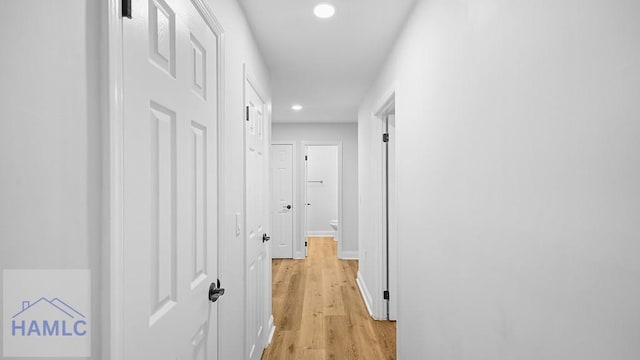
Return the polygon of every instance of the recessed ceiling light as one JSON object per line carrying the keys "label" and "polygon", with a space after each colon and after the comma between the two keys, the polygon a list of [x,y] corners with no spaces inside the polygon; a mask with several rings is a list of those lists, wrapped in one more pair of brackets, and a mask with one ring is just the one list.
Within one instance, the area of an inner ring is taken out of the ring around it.
{"label": "recessed ceiling light", "polygon": [[295,111],[299,111],[302,110],[302,106],[298,104],[293,104],[295,105],[292,105],[291,109]]}
{"label": "recessed ceiling light", "polygon": [[333,5],[326,3],[322,3],[317,5],[314,9],[314,14],[319,18],[328,18],[332,17],[335,13],[335,8]]}

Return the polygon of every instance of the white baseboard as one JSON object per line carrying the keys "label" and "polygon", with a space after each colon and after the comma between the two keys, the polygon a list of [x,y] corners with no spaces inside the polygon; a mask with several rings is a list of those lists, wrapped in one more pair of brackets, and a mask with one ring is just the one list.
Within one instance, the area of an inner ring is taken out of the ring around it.
{"label": "white baseboard", "polygon": [[275,333],[276,328],[274,322],[274,318],[272,314],[269,321],[269,326],[270,332],[269,330],[269,335],[267,343],[267,347],[270,343],[271,344],[273,337]]}
{"label": "white baseboard", "polygon": [[358,271],[356,282],[357,282],[360,293],[366,306],[368,312],[371,317],[374,317],[373,314],[370,304],[372,300],[371,296],[361,275],[360,271]]}
{"label": "white baseboard", "polygon": [[340,259],[347,260],[358,260],[359,258],[359,252],[357,251],[342,251],[339,257]]}
{"label": "white baseboard", "polygon": [[329,237],[334,237],[335,239],[335,231],[307,231],[307,236]]}

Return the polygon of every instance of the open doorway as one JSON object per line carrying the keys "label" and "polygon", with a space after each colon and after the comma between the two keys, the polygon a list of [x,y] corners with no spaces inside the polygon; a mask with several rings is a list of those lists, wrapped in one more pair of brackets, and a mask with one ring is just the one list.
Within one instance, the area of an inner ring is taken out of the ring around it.
{"label": "open doorway", "polygon": [[337,254],[340,258],[342,254],[342,146],[340,142],[323,143],[309,142],[303,144],[305,169],[303,182],[304,196],[304,212],[303,216],[304,222],[303,234],[305,235],[305,245],[309,244],[310,238],[321,237],[330,237],[337,242]]}

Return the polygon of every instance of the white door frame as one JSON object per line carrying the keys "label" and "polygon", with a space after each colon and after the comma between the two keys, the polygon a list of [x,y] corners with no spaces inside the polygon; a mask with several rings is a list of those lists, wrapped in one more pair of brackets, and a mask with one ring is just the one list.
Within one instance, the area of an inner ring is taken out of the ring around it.
{"label": "white door frame", "polygon": [[[301,184],[303,191],[303,202],[307,201],[306,197],[307,179],[306,163],[304,157],[307,153],[306,149],[309,146],[337,146],[338,150],[338,224],[338,238],[337,257],[341,259],[345,258],[343,254],[343,245],[344,241],[343,236],[343,229],[344,225],[343,220],[343,146],[342,141],[301,141],[301,147],[303,151],[303,156],[300,157],[303,162],[305,169],[302,179],[298,180]],[[306,250],[304,242],[307,238],[307,207],[305,203],[302,214],[303,218],[303,227],[302,232],[303,236],[301,240],[301,248]]]}
{"label": "white door frame", "polygon": [[[384,300],[382,296],[373,297],[374,306],[372,316],[377,320],[388,319],[396,320],[392,317],[397,313],[398,283],[398,255],[397,218],[391,217],[389,227],[396,230],[396,234],[390,234],[389,247],[387,251],[386,198],[386,170],[384,165],[385,157],[385,146],[382,140],[382,135],[385,131],[386,117],[389,113],[390,109],[394,109],[396,116],[396,124],[395,139],[391,139],[397,144],[398,140],[397,123],[398,101],[397,86],[394,85],[382,96],[373,109],[372,118],[375,122],[374,126],[376,137],[373,141],[380,143],[377,155],[380,163],[379,182],[380,195],[378,200],[379,208],[378,214],[380,226],[377,227],[379,248],[379,263],[375,293],[382,294],[387,289],[390,293],[389,301]],[[397,189],[389,189],[390,196],[395,196],[397,205]],[[399,159],[399,155],[396,146],[395,159]]]}
{"label": "white door frame", "polygon": [[[101,198],[104,204],[103,225],[104,248],[102,260],[103,291],[109,296],[105,302],[101,316],[103,320],[102,337],[104,359],[119,360],[124,359],[124,271],[124,236],[123,232],[124,206],[123,190],[124,184],[124,105],[123,88],[124,82],[123,35],[122,0],[108,0],[107,29],[106,39],[108,54],[108,99],[108,120],[103,129],[103,146],[104,151],[103,174],[104,190]],[[218,226],[218,276],[222,279],[223,249],[220,241],[223,237],[224,192],[222,188],[223,181],[224,99],[224,30],[205,0],[190,0],[194,7],[198,11],[217,39],[217,117],[217,132]],[[219,343],[215,349],[220,349]]]}
{"label": "white door frame", "polygon": [[292,145],[292,175],[293,179],[292,184],[292,224],[292,258],[296,258],[296,244],[297,224],[297,220],[300,213],[298,212],[297,191],[298,186],[296,181],[296,177],[298,168],[297,160],[297,152],[298,142],[294,140],[280,140],[276,141],[272,141],[270,145]]}

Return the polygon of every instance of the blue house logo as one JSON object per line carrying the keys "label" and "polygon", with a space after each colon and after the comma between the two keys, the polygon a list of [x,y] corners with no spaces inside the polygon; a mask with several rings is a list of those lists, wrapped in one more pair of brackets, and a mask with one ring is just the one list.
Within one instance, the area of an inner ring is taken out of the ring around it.
{"label": "blue house logo", "polygon": [[82,337],[86,335],[88,330],[86,316],[57,297],[52,299],[42,297],[34,301],[22,301],[22,309],[12,316],[11,325],[11,335],[15,337]]}

